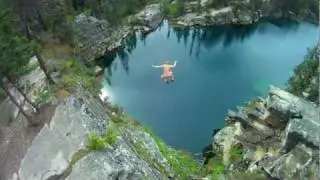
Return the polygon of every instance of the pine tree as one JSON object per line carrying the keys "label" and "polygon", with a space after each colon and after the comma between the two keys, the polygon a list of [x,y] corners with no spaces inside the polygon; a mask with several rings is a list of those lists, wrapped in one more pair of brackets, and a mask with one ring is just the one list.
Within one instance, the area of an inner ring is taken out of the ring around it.
{"label": "pine tree", "polygon": [[[7,83],[3,81],[3,77],[16,77],[20,76],[23,71],[25,66],[29,63],[29,60],[32,55],[33,49],[32,47],[24,37],[21,36],[20,37],[15,28],[13,19],[10,11],[6,10],[2,10],[0,13],[0,57],[1,61],[0,68],[0,83],[1,87],[5,92],[12,102],[16,105],[23,115],[25,115],[28,121],[32,124],[30,117],[26,114],[21,106],[10,92],[8,88]],[[25,97],[26,101],[31,102],[30,104],[36,109],[38,110],[38,107],[23,93],[22,95]],[[18,91],[22,92],[18,87],[14,85],[18,90]]]}

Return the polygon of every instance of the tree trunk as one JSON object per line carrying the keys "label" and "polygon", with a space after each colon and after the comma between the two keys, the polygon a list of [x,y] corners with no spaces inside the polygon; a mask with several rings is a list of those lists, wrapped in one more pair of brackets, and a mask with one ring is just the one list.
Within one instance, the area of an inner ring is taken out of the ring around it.
{"label": "tree trunk", "polygon": [[3,80],[1,80],[0,85],[1,87],[9,98],[10,98],[11,102],[15,105],[24,116],[27,120],[30,125],[35,125],[34,121],[33,123],[31,119],[31,118],[23,109],[19,104],[17,101],[12,95],[7,88],[8,87],[4,84]]}
{"label": "tree trunk", "polygon": [[55,84],[54,80],[52,78],[48,72],[46,68],[45,64],[41,56],[37,51],[36,53],[36,57],[39,63],[40,67],[43,71],[44,72],[46,77],[50,84]]}
{"label": "tree trunk", "polygon": [[35,7],[35,10],[37,14],[39,22],[41,25],[44,31],[47,31],[47,27],[42,16],[41,12],[40,12],[38,7]]}
{"label": "tree trunk", "polygon": [[21,15],[20,15],[23,22],[26,34],[28,40],[31,41],[31,37],[30,30],[28,25],[27,20],[24,14],[24,12],[25,11],[21,10]]}
{"label": "tree trunk", "polygon": [[32,107],[36,109],[36,112],[39,112],[39,109],[37,105],[29,99],[25,93],[19,88],[17,87],[15,83],[10,80],[11,79],[7,77],[8,80],[10,84],[12,84],[14,88],[18,90],[18,91],[30,105],[34,106]]}

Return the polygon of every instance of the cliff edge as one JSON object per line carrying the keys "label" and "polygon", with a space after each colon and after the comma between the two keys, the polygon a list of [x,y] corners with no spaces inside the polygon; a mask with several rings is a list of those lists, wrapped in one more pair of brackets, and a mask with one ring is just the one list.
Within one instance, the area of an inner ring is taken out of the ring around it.
{"label": "cliff edge", "polygon": [[268,96],[264,98],[258,98],[251,101],[243,107],[239,107],[237,111],[229,111],[226,120],[227,126],[216,132],[213,139],[213,143],[207,147],[207,166],[214,166],[214,160],[221,160],[226,169],[225,173],[228,179],[251,179],[261,179],[265,178],[287,180],[297,179],[302,180],[306,179],[311,180],[319,178],[320,173],[318,168],[319,164],[320,127],[319,106],[312,102],[303,99],[276,87],[270,85]]}

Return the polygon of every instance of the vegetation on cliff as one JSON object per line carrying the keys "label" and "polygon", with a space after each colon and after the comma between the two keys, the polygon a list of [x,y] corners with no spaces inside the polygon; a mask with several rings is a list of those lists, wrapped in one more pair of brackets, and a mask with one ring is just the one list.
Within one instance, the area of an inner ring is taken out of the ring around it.
{"label": "vegetation on cliff", "polygon": [[[143,142],[138,141],[138,142],[132,144],[133,147],[137,152],[145,161],[154,166],[154,168],[158,170],[164,174],[168,177],[173,176],[179,179],[184,180],[188,180],[192,176],[196,177],[200,177],[201,175],[200,163],[196,161],[192,155],[186,152],[174,149],[170,147],[148,127],[140,123],[136,120],[132,118],[123,111],[123,109],[115,105],[108,103],[107,105],[110,117],[113,122],[115,127],[119,129],[121,134],[123,134],[127,131],[134,130],[131,128],[136,128],[143,132],[148,133],[153,139],[159,150],[162,154],[168,161],[171,171],[175,174],[171,174],[168,169],[169,168],[162,165],[164,164],[154,164],[155,162],[151,158],[148,149],[144,146]],[[100,139],[100,137],[96,139]]]}
{"label": "vegetation on cliff", "polygon": [[293,76],[289,79],[288,84],[288,88],[287,86],[288,91],[298,96],[303,97],[305,96],[305,98],[311,101],[320,103],[319,102],[319,44],[311,49],[309,49],[307,54],[305,57],[304,61],[295,68]]}

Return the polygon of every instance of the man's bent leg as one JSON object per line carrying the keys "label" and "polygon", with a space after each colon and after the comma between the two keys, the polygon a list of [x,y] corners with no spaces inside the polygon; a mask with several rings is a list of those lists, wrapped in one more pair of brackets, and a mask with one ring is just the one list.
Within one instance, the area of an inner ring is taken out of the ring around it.
{"label": "man's bent leg", "polygon": [[164,73],[163,75],[162,73],[161,78],[164,82],[168,82],[168,78]]}
{"label": "man's bent leg", "polygon": [[174,81],[174,76],[172,72],[170,72],[170,80],[173,81]]}

